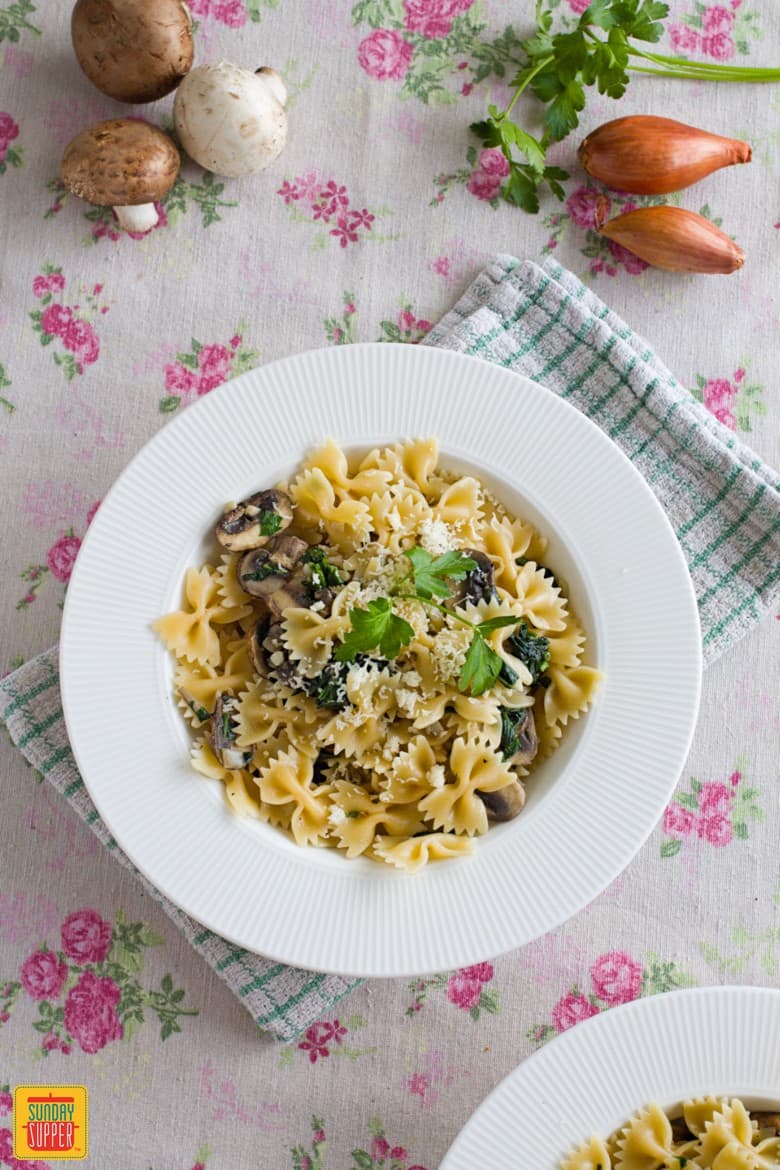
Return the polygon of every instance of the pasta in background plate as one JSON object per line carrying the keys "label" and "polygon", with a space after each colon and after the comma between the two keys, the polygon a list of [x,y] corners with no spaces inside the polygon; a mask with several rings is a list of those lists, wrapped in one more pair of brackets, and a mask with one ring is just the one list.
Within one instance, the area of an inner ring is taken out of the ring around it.
{"label": "pasta in background plate", "polygon": [[559,1170],[679,1170],[687,1166],[694,1170],[769,1170],[780,1165],[780,1113],[749,1111],[740,1099],[712,1097],[691,1099],[684,1103],[682,1115],[673,1119],[656,1103],[651,1103],[632,1117],[626,1126],[605,1140],[594,1136],[571,1152],[560,1164]]}
{"label": "pasta in background plate", "polygon": [[516,519],[473,476],[454,476],[439,468],[437,440],[424,438],[373,451],[352,463],[332,440],[309,456],[293,479],[229,507],[215,528],[221,559],[185,573],[183,607],[153,624],[174,658],[177,702],[196,735],[191,762],[199,773],[222,781],[233,810],[287,830],[298,844],[339,849],[349,858],[363,855],[412,872],[429,861],[470,853],[473,838],[522,811],[525,779],[559,744],[568,720],[579,718],[593,699],[601,674],[583,661],[587,639],[560,584],[544,563],[546,542],[530,523]]}

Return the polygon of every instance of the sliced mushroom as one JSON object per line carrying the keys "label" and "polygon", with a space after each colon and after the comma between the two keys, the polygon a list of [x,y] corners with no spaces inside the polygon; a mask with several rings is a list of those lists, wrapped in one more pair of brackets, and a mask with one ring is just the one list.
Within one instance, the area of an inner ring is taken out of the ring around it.
{"label": "sliced mushroom", "polygon": [[249,649],[250,657],[257,673],[272,680],[285,684],[294,685],[297,675],[297,665],[290,659],[288,649],[283,638],[282,624],[267,615],[249,636]]}
{"label": "sliced mushroom", "polygon": [[210,743],[217,758],[224,767],[230,769],[240,769],[251,761],[253,753],[244,751],[236,746],[237,733],[232,719],[237,711],[237,699],[226,693],[220,693],[217,697],[211,725]]}
{"label": "sliced mushroom", "polygon": [[477,604],[482,601],[490,601],[495,594],[494,579],[494,566],[488,555],[482,551],[470,549],[462,549],[463,554],[475,560],[478,564],[461,581],[457,583],[451,596],[451,601],[454,605]]}
{"label": "sliced mushroom", "polygon": [[517,709],[501,708],[502,726],[501,748],[505,761],[514,767],[526,766],[532,762],[538,751],[538,738],[532,707]]}
{"label": "sliced mushroom", "polygon": [[496,791],[488,792],[477,790],[477,794],[483,802],[486,808],[489,820],[496,822],[504,822],[515,818],[521,811],[525,802],[525,792],[519,781],[515,780],[503,788]]}
{"label": "sliced mushroom", "polygon": [[293,517],[292,502],[287,494],[276,489],[268,489],[254,494],[241,502],[225,514],[216,525],[215,534],[220,544],[230,551],[244,551],[264,546],[268,541],[288,527]]}
{"label": "sliced mushroom", "polygon": [[265,614],[247,634],[247,643],[249,657],[256,674],[266,676],[269,672],[269,665],[263,644],[270,626],[270,615]]}
{"label": "sliced mushroom", "polygon": [[311,606],[312,598],[302,578],[295,573],[269,595],[265,599],[270,611],[277,619],[281,618],[285,610],[289,608],[306,608]]}
{"label": "sliced mushroom", "polygon": [[243,589],[252,596],[264,598],[283,586],[308,546],[305,541],[291,534],[286,533],[269,540],[263,547],[252,549],[244,554],[238,566],[238,579]]}

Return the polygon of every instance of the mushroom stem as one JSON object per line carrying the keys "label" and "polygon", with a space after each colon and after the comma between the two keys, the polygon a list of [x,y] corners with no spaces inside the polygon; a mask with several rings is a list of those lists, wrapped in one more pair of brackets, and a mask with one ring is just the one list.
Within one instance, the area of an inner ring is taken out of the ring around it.
{"label": "mushroom stem", "polygon": [[128,232],[143,233],[147,232],[156,226],[159,221],[159,215],[154,203],[146,203],[137,205],[120,207],[116,206],[113,209],[120,227]]}

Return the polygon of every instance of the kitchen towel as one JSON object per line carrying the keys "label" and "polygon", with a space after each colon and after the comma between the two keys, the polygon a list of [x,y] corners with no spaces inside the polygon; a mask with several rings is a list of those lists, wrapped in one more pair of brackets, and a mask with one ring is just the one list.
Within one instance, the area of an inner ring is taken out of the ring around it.
{"label": "kitchen towel", "polygon": [[[428,336],[426,343],[481,357],[537,380],[584,412],[622,448],[658,496],[684,549],[698,597],[705,661],[711,662],[777,602],[780,585],[780,478],[680,385],[648,345],[573,275],[549,260],[543,267],[501,255],[478,276],[463,296]],[[287,1042],[324,1015],[361,982],[287,967],[242,950],[197,923],[168,901],[136,870],[136,876],[264,1030]],[[0,714],[17,746],[34,768],[43,774],[123,866],[134,869],[99,818],[70,751],[60,700],[56,647],[37,657],[0,681]]]}

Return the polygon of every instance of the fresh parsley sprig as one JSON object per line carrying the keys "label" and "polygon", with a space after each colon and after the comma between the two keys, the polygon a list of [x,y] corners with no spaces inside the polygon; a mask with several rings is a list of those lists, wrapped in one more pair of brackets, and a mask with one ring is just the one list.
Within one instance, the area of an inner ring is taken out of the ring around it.
{"label": "fresh parsley sprig", "polygon": [[459,690],[478,696],[494,685],[505,665],[504,659],[487,643],[486,636],[495,629],[508,626],[516,626],[523,620],[509,615],[502,615],[476,623],[437,601],[436,597],[447,598],[453,594],[450,582],[463,580],[478,565],[475,559],[458,550],[451,550],[437,557],[417,546],[404,552],[410,563],[408,571],[400,576],[390,590],[391,595],[370,601],[366,609],[354,608],[349,611],[351,629],[336,649],[335,657],[338,662],[352,662],[359,654],[377,650],[387,659],[393,659],[414,637],[414,627],[393,612],[393,600],[412,600],[439,610],[473,630],[472,639],[459,678]]}
{"label": "fresh parsley sprig", "polygon": [[[545,0],[536,0],[536,33],[521,43],[525,58],[511,84],[515,91],[506,111],[490,105],[487,119],[470,126],[486,147],[501,148],[511,170],[501,192],[506,200],[533,214],[539,210],[539,190],[546,185],[559,201],[566,197],[561,182],[570,176],[560,167],[548,165],[546,156],[549,146],[566,138],[579,125],[579,115],[586,105],[585,88],[596,86],[599,93],[617,100],[624,95],[632,72],[702,80],[765,82],[780,80],[780,70],[696,62],[649,52],[639,45],[659,42],[670,7],[662,0],[592,0],[573,29],[553,33],[553,12],[545,6]],[[542,134],[537,138],[511,120],[510,115],[521,94],[528,89],[545,105]]]}

